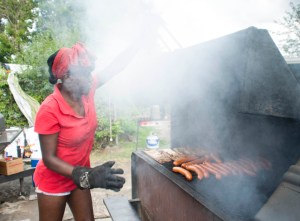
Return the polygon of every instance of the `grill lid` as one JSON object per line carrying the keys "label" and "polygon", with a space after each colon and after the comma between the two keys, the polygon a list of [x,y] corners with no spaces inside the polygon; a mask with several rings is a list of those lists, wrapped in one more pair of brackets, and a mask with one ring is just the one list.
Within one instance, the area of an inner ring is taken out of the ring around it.
{"label": "grill lid", "polygon": [[[219,107],[223,106],[233,108],[238,112],[289,118],[300,118],[299,114],[300,102],[298,97],[300,94],[300,89],[295,77],[291,71],[283,57],[273,41],[267,30],[251,27],[244,30],[210,41],[175,52],[170,60],[169,73],[171,73],[172,80],[177,79],[174,90],[178,90],[178,84],[181,90],[190,90],[190,98],[202,96],[204,101],[210,100],[206,105]],[[197,88],[197,90],[191,90],[191,88]]]}

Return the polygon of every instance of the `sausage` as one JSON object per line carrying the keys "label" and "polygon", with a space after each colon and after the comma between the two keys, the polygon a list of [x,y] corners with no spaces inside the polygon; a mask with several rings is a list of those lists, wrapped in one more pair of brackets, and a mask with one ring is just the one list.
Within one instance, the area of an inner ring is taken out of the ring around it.
{"label": "sausage", "polygon": [[239,174],[235,169],[228,165],[228,163],[220,163],[222,164],[218,164],[218,165],[226,170],[230,173],[234,175],[238,175]]}
{"label": "sausage", "polygon": [[249,170],[245,167],[237,162],[233,162],[232,164],[236,165],[242,172],[250,176],[256,176],[256,173],[250,170]]}
{"label": "sausage", "polygon": [[209,171],[206,169],[200,166],[203,164],[194,164],[194,166],[195,166],[200,170],[202,171],[203,175],[205,178],[209,178]]}
{"label": "sausage", "polygon": [[239,175],[243,174],[243,172],[241,168],[236,165],[232,162],[227,162],[226,165],[232,169],[237,175]]}
{"label": "sausage", "polygon": [[214,161],[218,163],[222,163],[222,160],[215,154],[211,153],[210,156]]}
{"label": "sausage", "polygon": [[238,160],[238,162],[236,162],[244,168],[250,171],[255,174],[256,174],[257,170],[257,168],[253,169],[255,168],[248,162],[244,160]]}
{"label": "sausage", "polygon": [[211,173],[215,175],[216,179],[221,179],[221,175],[217,170],[213,169],[205,164],[201,164],[201,167],[203,167],[209,171]]}
{"label": "sausage", "polygon": [[242,168],[245,173],[250,176],[256,176],[256,172],[252,170],[251,166],[250,169],[246,166],[242,164],[239,164]]}
{"label": "sausage", "polygon": [[258,164],[263,168],[268,170],[272,168],[272,164],[267,160],[265,158],[259,157]]}
{"label": "sausage", "polygon": [[230,171],[227,170],[219,166],[219,164],[215,163],[206,162],[205,164],[211,167],[217,171],[219,171],[219,173],[222,173],[220,174],[226,176],[229,175]]}
{"label": "sausage", "polygon": [[185,156],[187,157],[182,157],[174,161],[173,160],[173,165],[175,166],[179,166],[184,163],[194,160],[198,158],[197,156]]}
{"label": "sausage", "polygon": [[183,175],[183,177],[184,175],[186,179],[190,181],[192,180],[192,176],[191,172],[190,172],[187,170],[181,167],[173,167],[172,171],[176,173],[179,173]]}
{"label": "sausage", "polygon": [[240,159],[242,160],[238,160],[245,165],[246,165],[252,168],[253,171],[257,172],[259,169],[259,167],[252,161],[248,159]]}
{"label": "sausage", "polygon": [[200,164],[207,161],[208,159],[208,157],[207,156],[203,156],[203,157],[192,160],[182,164],[182,166],[191,165],[196,164]]}
{"label": "sausage", "polygon": [[197,178],[200,180],[202,180],[204,175],[202,171],[197,167],[194,165],[187,165],[185,168],[188,170],[192,171],[197,174]]}

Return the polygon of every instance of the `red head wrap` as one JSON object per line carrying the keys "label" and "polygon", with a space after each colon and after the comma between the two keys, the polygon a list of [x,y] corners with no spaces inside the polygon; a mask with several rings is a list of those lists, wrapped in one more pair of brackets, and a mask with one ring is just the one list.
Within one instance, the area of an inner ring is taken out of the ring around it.
{"label": "red head wrap", "polygon": [[61,48],[58,52],[53,62],[52,68],[52,72],[54,76],[58,79],[61,79],[68,71],[70,67],[71,66],[88,67],[93,68],[95,59],[94,55],[89,52],[87,48],[81,43],[77,43],[71,48]]}

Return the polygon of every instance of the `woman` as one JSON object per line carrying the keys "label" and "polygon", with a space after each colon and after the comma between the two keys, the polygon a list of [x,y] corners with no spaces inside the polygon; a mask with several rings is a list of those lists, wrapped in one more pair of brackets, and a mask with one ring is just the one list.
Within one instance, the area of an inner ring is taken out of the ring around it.
{"label": "woman", "polygon": [[123,169],[113,169],[114,162],[110,161],[94,168],[90,168],[90,162],[89,158],[94,139],[94,135],[97,125],[96,114],[94,104],[94,98],[95,90],[124,68],[129,62],[137,51],[137,45],[131,47],[119,55],[111,65],[103,71],[97,74],[91,74],[94,67],[94,57],[86,48],[82,43],[77,43],[71,48],[62,48],[50,56],[47,62],[49,67],[50,78],[49,79],[50,83],[55,84],[54,92],[45,99],[40,108],[37,114],[35,124],[35,130],[39,135],[43,159],[38,164],[34,175],[39,209],[39,217],[41,221],[52,220],[50,221],[62,220],[67,202],[72,212],[75,220],[94,220],[93,209],[90,188],[104,188],[119,191],[123,186],[125,179],[118,174],[123,174]]}

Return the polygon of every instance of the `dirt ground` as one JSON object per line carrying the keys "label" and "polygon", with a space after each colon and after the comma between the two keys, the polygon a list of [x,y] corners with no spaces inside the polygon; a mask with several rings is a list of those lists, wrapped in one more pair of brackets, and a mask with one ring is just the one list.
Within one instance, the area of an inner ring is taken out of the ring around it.
{"label": "dirt ground", "polygon": [[[27,176],[24,180],[24,191],[23,195],[19,196],[19,191],[20,185],[18,180],[8,182],[0,185],[0,221],[38,221],[38,208],[36,196],[32,182],[32,178]],[[108,211],[103,203],[103,199],[110,196],[117,195],[121,195],[125,196],[129,199],[131,199],[131,164],[130,160],[125,160],[123,161],[116,162],[116,167],[124,168],[124,175],[126,182],[124,186],[120,192],[114,192],[110,190],[100,189],[92,189],[93,208],[94,210],[95,219],[101,221],[111,221]],[[67,206],[64,216],[64,220],[72,221],[73,219],[70,210]]]}

